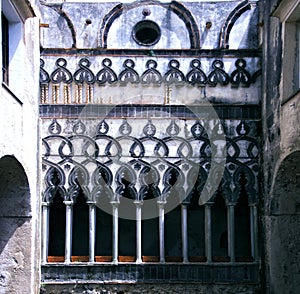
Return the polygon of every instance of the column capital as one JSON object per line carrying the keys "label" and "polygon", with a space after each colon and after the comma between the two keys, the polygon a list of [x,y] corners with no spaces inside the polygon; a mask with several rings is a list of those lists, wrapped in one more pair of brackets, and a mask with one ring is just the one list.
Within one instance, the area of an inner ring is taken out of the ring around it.
{"label": "column capital", "polygon": [[214,202],[210,201],[212,202],[207,202],[203,205],[209,207],[210,207],[214,205]]}
{"label": "column capital", "polygon": [[236,206],[237,202],[229,202],[225,204],[227,205],[225,206],[233,207],[231,206]]}
{"label": "column capital", "polygon": [[158,206],[164,206],[166,204],[166,200],[158,200],[157,202]]}
{"label": "column capital", "polygon": [[109,202],[111,203],[109,204],[113,204],[111,205],[116,207],[121,203],[119,201],[113,200]]}
{"label": "column capital", "polygon": [[187,207],[190,203],[191,202],[183,202],[182,201],[181,206]]}
{"label": "column capital", "polygon": [[70,206],[74,205],[74,202],[69,200],[67,201],[63,201],[63,202],[66,206]]}
{"label": "column capital", "polygon": [[143,205],[143,201],[141,200],[134,200],[136,201],[132,202],[138,206],[139,204],[139,206]]}
{"label": "column capital", "polygon": [[96,205],[97,202],[95,201],[88,201],[86,202],[87,204],[93,206],[91,205]]}
{"label": "column capital", "polygon": [[258,203],[249,203],[248,206],[251,207],[258,207]]}

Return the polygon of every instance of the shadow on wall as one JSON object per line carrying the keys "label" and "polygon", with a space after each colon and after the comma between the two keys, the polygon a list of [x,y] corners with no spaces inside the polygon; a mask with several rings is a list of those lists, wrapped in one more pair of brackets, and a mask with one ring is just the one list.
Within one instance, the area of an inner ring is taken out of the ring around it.
{"label": "shadow on wall", "polygon": [[22,226],[28,219],[31,215],[30,202],[30,192],[27,177],[21,164],[12,156],[5,156],[0,159],[0,255],[18,227]]}
{"label": "shadow on wall", "polygon": [[300,250],[299,252],[300,244],[300,151],[296,151],[288,156],[283,160],[277,173],[273,190],[273,198],[271,204],[271,227],[270,250],[270,270],[271,293],[300,293]]}

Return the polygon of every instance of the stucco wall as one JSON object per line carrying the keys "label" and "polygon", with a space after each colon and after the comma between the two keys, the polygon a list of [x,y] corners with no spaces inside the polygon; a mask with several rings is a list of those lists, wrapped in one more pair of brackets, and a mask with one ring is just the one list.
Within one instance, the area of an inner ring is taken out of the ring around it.
{"label": "stucco wall", "polygon": [[[174,4],[156,1],[128,3],[122,5],[117,2],[93,3],[78,2],[74,3],[56,1],[52,2],[46,1],[42,7],[42,22],[50,26],[42,30],[42,47],[47,48],[100,48],[104,46],[101,38],[107,38],[107,48],[138,49],[144,48],[157,49],[190,49],[190,35],[192,31],[199,33],[197,46],[203,49],[214,49],[220,47],[220,34],[224,25],[229,20],[236,24],[229,40],[229,49],[256,49],[258,45],[257,34],[258,11],[256,1],[251,2],[244,13],[239,14],[239,6],[242,1],[202,2],[184,2],[174,9]],[[138,45],[132,38],[132,28],[137,22],[145,19],[154,21],[161,27],[161,38],[157,44],[148,47]],[[148,9],[149,15],[143,16],[143,9]],[[238,15],[234,18],[230,15],[235,9]],[[185,12],[180,15],[180,8]],[[107,32],[107,37],[101,34]],[[208,21],[212,24],[207,26]]]}
{"label": "stucco wall", "polygon": [[[0,111],[1,121],[0,130],[1,134],[0,155],[0,160],[8,157],[20,167],[15,169],[14,164],[2,165],[1,170],[3,174],[0,191],[1,204],[1,250],[0,255],[1,272],[0,293],[37,293],[39,286],[39,211],[38,178],[39,161],[38,156],[38,104],[39,86],[38,82],[39,76],[39,18],[28,18],[24,24],[19,46],[21,59],[16,59],[12,69],[15,73],[8,86],[2,85],[0,92]],[[23,170],[23,177],[28,180],[26,186],[22,181],[19,171]],[[20,199],[14,203],[14,196],[19,194]],[[6,210],[7,202],[11,201],[10,210]],[[11,177],[9,183],[4,183],[5,177]],[[32,6],[37,10],[36,2],[32,1]],[[26,210],[23,206],[25,202],[28,207]]]}
{"label": "stucco wall", "polygon": [[[298,271],[299,257],[294,247],[299,247],[298,233],[299,214],[295,208],[300,199],[294,195],[299,194],[300,181],[297,170],[293,165],[299,165],[299,157],[293,155],[300,149],[299,137],[300,133],[299,122],[299,110],[298,95],[291,88],[287,89],[286,84],[292,85],[291,80],[292,68],[285,65],[284,52],[293,44],[289,42],[284,43],[284,27],[279,16],[282,12],[282,7],[287,7],[292,4],[296,5],[296,1],[262,1],[263,39],[264,64],[262,93],[263,109],[263,140],[264,144],[263,165],[264,182],[262,186],[264,203],[262,220],[264,236],[263,256],[265,289],[266,293],[294,293],[299,292],[299,275]],[[289,55],[287,62],[293,62],[294,55]],[[294,94],[289,97],[285,96],[287,92]],[[279,3],[284,6],[279,7]]]}

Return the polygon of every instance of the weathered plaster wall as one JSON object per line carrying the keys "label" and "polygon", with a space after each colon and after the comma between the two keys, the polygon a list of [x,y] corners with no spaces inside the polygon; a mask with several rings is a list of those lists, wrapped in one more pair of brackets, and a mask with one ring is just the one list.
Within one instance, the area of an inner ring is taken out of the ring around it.
{"label": "weathered plaster wall", "polygon": [[[231,11],[233,11],[237,5],[241,3],[241,1],[203,2],[200,1],[196,3],[184,3],[185,6],[192,11],[192,13],[195,18],[199,28],[201,39],[200,43],[202,49],[209,49],[218,48],[220,39],[220,33],[222,25],[224,24]],[[257,35],[258,9],[256,9],[255,2],[253,2],[252,9],[245,12],[237,19],[231,31],[229,43],[229,49],[255,49],[258,47],[257,42]],[[206,23],[211,21],[212,25],[210,29],[206,29]]]}
{"label": "weathered plaster wall", "polygon": [[[72,46],[78,48],[93,48],[102,47],[100,37],[106,25],[110,26],[108,30],[107,39],[107,48],[138,49],[145,48],[134,42],[131,35],[132,27],[140,20],[148,19],[156,22],[161,28],[161,40],[156,44],[146,48],[155,49],[189,49],[190,45],[188,26],[172,9],[170,4],[157,1],[151,1],[142,5],[140,3],[132,4],[123,4],[122,8],[116,9],[118,2],[95,3],[70,3],[66,2],[62,3],[46,3],[42,8],[42,22],[50,26],[42,29],[42,46],[45,48],[71,48]],[[186,17],[195,20],[195,28],[199,33],[199,38],[200,48],[205,49],[212,49],[220,47],[220,35],[222,28],[230,14],[242,1],[225,1],[223,2],[192,2],[183,3],[183,5],[191,15]],[[257,49],[257,36],[258,10],[256,6],[256,1],[251,1],[251,7],[237,18],[229,40],[229,49]],[[142,12],[146,9],[150,10],[150,16],[143,16]],[[114,15],[113,9],[120,11]],[[211,22],[211,26],[207,26],[207,22]]]}
{"label": "weathered plaster wall", "polygon": [[[299,265],[299,256],[295,248],[299,248],[299,213],[296,206],[299,201],[300,180],[298,168],[299,164],[299,158],[296,151],[300,149],[299,137],[300,133],[299,122],[299,98],[297,93],[286,102],[286,93],[296,93],[289,89],[284,89],[285,85],[290,84],[291,72],[287,73],[282,71],[288,66],[284,64],[283,53],[292,44],[283,44],[283,26],[279,18],[272,15],[280,3],[286,4],[293,1],[262,1],[263,12],[262,17],[264,23],[263,32],[263,44],[264,56],[262,96],[263,100],[263,135],[264,149],[263,171],[264,177],[263,188],[264,202],[262,222],[264,229],[265,246],[263,252],[265,289],[266,293],[294,293],[299,292]],[[290,55],[287,62],[291,62],[295,56]]]}
{"label": "weathered plaster wall", "polygon": [[[38,82],[39,76],[39,20],[35,18],[29,18],[25,21],[19,46],[22,52],[20,59],[15,59],[17,63],[11,66],[15,73],[8,87],[2,85],[0,92],[0,109],[1,123],[0,127],[1,139],[0,150],[1,172],[0,196],[1,200],[1,231],[0,236],[1,242],[0,259],[1,268],[0,293],[38,293],[39,285],[39,212],[38,177],[39,160],[38,155],[38,104],[39,86]],[[31,1],[32,6],[37,10],[37,1]],[[12,159],[8,164],[3,163],[8,156]]]}

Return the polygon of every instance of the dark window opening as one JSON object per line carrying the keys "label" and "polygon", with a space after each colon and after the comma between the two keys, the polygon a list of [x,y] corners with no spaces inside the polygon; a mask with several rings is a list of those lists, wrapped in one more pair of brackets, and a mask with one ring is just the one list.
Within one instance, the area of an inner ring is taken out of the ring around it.
{"label": "dark window opening", "polygon": [[188,245],[189,259],[191,262],[196,261],[205,261],[205,242],[204,219],[204,206],[199,206],[199,200],[200,194],[197,188],[199,184],[199,181],[197,181],[194,188],[191,192],[191,197],[190,202],[188,205],[188,214],[187,218],[188,226]]}
{"label": "dark window opening", "polygon": [[3,13],[2,14],[2,78],[4,83],[8,85],[9,81],[9,23],[7,19]]}
{"label": "dark window opening", "polygon": [[154,22],[149,20],[145,20],[137,23],[134,27],[132,33],[133,38],[139,45],[150,46],[156,44],[159,40],[161,36],[161,32],[159,26]]}
{"label": "dark window opening", "polygon": [[57,192],[53,199],[53,202],[50,207],[49,228],[49,241],[48,256],[61,256],[63,262],[65,253],[65,238],[66,212],[65,204],[63,202],[63,198],[59,192]]}
{"label": "dark window opening", "polygon": [[111,233],[113,229],[112,226],[112,216],[99,208],[97,208],[96,213],[96,247],[95,251],[96,257],[96,261],[111,261],[112,259],[112,245],[111,247],[112,241],[112,235]]}
{"label": "dark window opening", "polygon": [[227,226],[227,208],[222,194],[219,190],[215,199],[214,204],[212,208],[212,218],[211,222],[212,226],[212,243],[213,261],[227,261],[228,255]]}
{"label": "dark window opening", "polygon": [[[118,240],[119,246],[119,262],[126,262],[128,261],[133,262],[136,260],[136,221],[131,219],[126,219],[119,216],[118,222],[119,236]],[[128,175],[124,177],[130,180],[122,182],[126,187],[124,190],[124,192],[120,198],[120,202],[119,207],[126,207],[126,210],[129,215],[135,215],[136,211],[136,206],[133,201],[135,196],[133,190],[130,186],[132,182],[132,178],[127,178]],[[129,202],[125,202],[126,198],[133,200]]]}
{"label": "dark window opening", "polygon": [[[142,257],[143,261],[159,261],[159,218],[157,217],[158,218],[154,218],[142,220]],[[144,200],[151,199],[153,199],[157,197],[157,192],[155,188],[154,189],[155,184],[149,184],[149,189],[147,194]]]}
{"label": "dark window opening", "polygon": [[166,261],[171,262],[181,262],[182,260],[182,253],[181,230],[181,207],[179,204],[176,208],[166,214],[165,215],[165,251]]}
{"label": "dark window opening", "polygon": [[86,204],[86,199],[82,190],[80,189],[79,195],[77,196],[76,201],[73,207],[73,226],[72,249],[72,256],[88,256],[89,252],[89,208],[87,202]]}
{"label": "dark window opening", "polygon": [[120,262],[124,262],[128,261],[133,262],[136,260],[136,241],[135,243],[136,237],[136,221],[134,220],[119,218],[119,260]]}
{"label": "dark window opening", "polygon": [[248,204],[248,197],[246,189],[247,180],[245,175],[242,171],[240,180],[241,190],[238,202],[235,208],[235,234],[236,240],[235,238],[236,257],[241,257],[242,259],[246,257],[251,257],[251,243],[250,220],[250,208]]}

